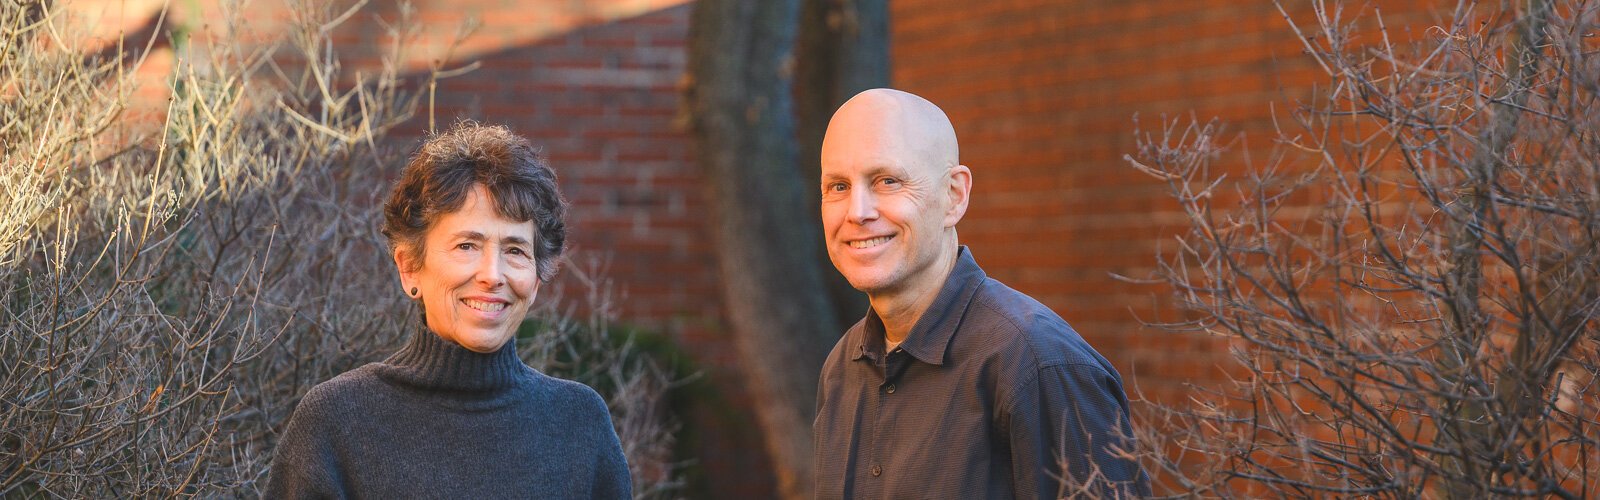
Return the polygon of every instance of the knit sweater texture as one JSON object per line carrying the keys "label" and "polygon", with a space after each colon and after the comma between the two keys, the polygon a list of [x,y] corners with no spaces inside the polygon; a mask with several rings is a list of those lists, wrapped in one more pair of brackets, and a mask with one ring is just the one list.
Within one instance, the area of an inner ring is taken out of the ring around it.
{"label": "knit sweater texture", "polygon": [[466,498],[613,499],[630,497],[630,475],[605,402],[594,390],[581,384],[544,375],[521,362],[511,341],[493,354],[475,353],[425,330],[415,333],[407,345],[388,359],[352,370],[313,387],[297,406],[278,445],[268,481],[265,498]]}

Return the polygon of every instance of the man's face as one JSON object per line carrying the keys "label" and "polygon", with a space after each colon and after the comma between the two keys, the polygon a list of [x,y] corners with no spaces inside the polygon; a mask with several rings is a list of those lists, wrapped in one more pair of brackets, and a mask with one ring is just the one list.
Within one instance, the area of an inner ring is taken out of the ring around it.
{"label": "man's face", "polygon": [[821,212],[828,254],[836,267],[855,288],[870,295],[899,293],[926,285],[925,275],[930,275],[944,245],[954,245],[947,232],[960,217],[950,218],[950,166],[930,164],[921,158],[898,129],[880,120],[836,120],[830,127],[821,152]]}

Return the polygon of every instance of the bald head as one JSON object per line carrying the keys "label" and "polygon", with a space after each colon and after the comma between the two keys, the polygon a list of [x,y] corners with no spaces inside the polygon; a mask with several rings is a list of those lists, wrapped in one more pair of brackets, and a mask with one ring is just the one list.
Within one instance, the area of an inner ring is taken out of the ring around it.
{"label": "bald head", "polygon": [[898,90],[872,89],[854,96],[837,111],[828,126],[821,152],[821,214],[830,259],[852,285],[867,294],[885,323],[909,327],[931,293],[936,293],[955,262],[959,244],[955,228],[967,209],[972,182],[970,169],[959,164],[957,141],[951,122],[939,108],[923,98]]}
{"label": "bald head", "polygon": [[958,142],[951,122],[942,110],[922,97],[895,89],[879,88],[864,91],[851,98],[837,110],[830,122],[823,143],[824,159],[831,145],[835,153],[848,142],[858,146],[863,140],[909,156],[898,159],[907,162],[908,166],[945,169],[959,165]]}

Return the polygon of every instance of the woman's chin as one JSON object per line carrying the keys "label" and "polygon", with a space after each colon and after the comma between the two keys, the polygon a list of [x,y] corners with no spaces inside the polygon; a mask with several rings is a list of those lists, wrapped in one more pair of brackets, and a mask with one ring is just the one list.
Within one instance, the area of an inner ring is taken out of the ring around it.
{"label": "woman's chin", "polygon": [[463,347],[469,350],[480,353],[492,353],[498,351],[506,342],[510,338],[501,336],[497,336],[490,338],[486,337],[482,338],[477,338],[469,337],[459,342]]}
{"label": "woman's chin", "polygon": [[457,332],[451,336],[442,336],[464,348],[479,353],[492,353],[498,351],[504,344],[510,340],[510,336],[502,332],[486,332]]}

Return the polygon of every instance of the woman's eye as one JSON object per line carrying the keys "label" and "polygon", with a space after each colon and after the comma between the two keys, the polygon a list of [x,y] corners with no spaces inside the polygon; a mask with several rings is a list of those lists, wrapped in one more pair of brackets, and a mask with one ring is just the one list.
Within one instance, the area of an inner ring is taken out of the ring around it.
{"label": "woman's eye", "polygon": [[457,250],[469,251],[475,249],[476,245],[472,243],[461,243],[456,246]]}
{"label": "woman's eye", "polygon": [[526,256],[527,254],[522,248],[513,247],[508,250],[509,254],[521,256]]}

